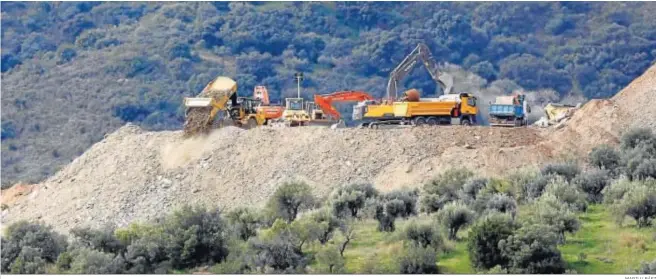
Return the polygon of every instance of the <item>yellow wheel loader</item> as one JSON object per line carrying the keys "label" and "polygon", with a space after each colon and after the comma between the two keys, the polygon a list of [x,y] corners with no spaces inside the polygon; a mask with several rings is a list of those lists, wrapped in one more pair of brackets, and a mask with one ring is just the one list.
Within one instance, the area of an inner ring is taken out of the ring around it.
{"label": "yellow wheel loader", "polygon": [[236,126],[247,128],[252,128],[263,125],[266,119],[263,113],[259,112],[256,108],[259,101],[247,98],[238,98],[236,94],[237,90],[237,83],[229,77],[217,77],[204,88],[196,97],[184,99],[185,109],[184,137],[188,137],[200,134],[208,133],[212,128],[219,112],[226,112],[223,120]]}
{"label": "yellow wheel loader", "polygon": [[286,106],[284,111],[283,111],[281,119],[284,121],[285,125],[293,127],[296,126],[307,126],[307,125],[311,119],[310,114],[305,110],[304,105],[304,98],[285,98]]}

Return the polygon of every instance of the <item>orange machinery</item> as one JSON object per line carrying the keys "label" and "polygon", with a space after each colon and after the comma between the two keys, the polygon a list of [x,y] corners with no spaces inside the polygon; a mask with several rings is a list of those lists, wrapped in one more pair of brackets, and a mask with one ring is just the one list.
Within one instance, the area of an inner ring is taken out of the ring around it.
{"label": "orange machinery", "polygon": [[260,100],[261,104],[257,107],[257,111],[263,113],[265,117],[267,123],[273,119],[277,119],[281,117],[285,108],[281,106],[270,105],[270,102],[267,88],[264,86],[255,86],[253,94],[253,99]]}
{"label": "orange machinery", "polygon": [[332,103],[335,102],[356,101],[359,102],[369,100],[375,100],[370,94],[360,91],[341,91],[329,94],[319,95],[314,95],[314,100],[316,104],[325,114],[330,116],[335,120],[340,120],[341,116],[339,112],[333,107]]}

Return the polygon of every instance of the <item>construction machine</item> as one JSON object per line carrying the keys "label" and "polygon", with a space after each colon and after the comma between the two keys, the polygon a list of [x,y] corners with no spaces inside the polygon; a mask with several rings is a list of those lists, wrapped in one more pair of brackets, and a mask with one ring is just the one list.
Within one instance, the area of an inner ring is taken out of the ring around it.
{"label": "construction machine", "polygon": [[259,113],[264,115],[265,119],[265,125],[274,120],[279,119],[282,115],[285,108],[279,105],[273,105],[270,103],[268,91],[265,86],[255,86],[253,95],[253,99],[261,101],[260,102],[256,109]]}
{"label": "construction machine", "polygon": [[397,98],[397,91],[398,85],[402,79],[406,77],[419,62],[422,62],[435,82],[440,86],[444,94],[450,94],[453,86],[453,77],[446,73],[440,71],[438,65],[428,47],[423,43],[419,43],[411,53],[391,72],[387,87],[387,99],[394,102]]}
{"label": "construction machine", "polygon": [[500,126],[511,127],[526,126],[528,125],[528,121],[527,117],[530,112],[530,107],[524,94],[515,94],[511,96],[500,96],[496,97],[495,102],[490,104],[489,111],[489,118],[490,126]]}
{"label": "construction machine", "polygon": [[304,105],[304,98],[285,98],[286,105],[282,115],[282,119],[287,126],[306,126],[310,120],[310,114],[305,110]]}
{"label": "construction machine", "polygon": [[354,119],[363,121],[361,125],[364,127],[376,128],[381,125],[407,125],[420,126],[427,125],[431,126],[443,124],[452,125],[471,125],[476,123],[476,116],[478,112],[477,105],[477,98],[470,93],[449,94],[443,95],[436,98],[419,98],[417,91],[410,90],[405,92],[403,97],[404,101],[394,102],[387,105],[369,105],[365,102],[359,104],[354,107]]}
{"label": "construction machine", "polygon": [[370,94],[360,91],[341,91],[328,94],[318,95],[314,95],[314,102],[321,110],[324,113],[333,120],[337,121],[341,119],[341,115],[337,110],[332,104],[334,102],[346,102],[353,101],[360,102],[368,100],[375,100]]}
{"label": "construction machine", "polygon": [[237,126],[248,128],[252,128],[264,124],[265,120],[265,116],[254,108],[259,104],[257,100],[245,98],[238,98],[236,94],[237,90],[237,83],[230,78],[220,76],[211,81],[196,97],[184,99],[185,109],[184,137],[188,137],[209,132],[213,126],[219,112],[225,112],[224,119]]}

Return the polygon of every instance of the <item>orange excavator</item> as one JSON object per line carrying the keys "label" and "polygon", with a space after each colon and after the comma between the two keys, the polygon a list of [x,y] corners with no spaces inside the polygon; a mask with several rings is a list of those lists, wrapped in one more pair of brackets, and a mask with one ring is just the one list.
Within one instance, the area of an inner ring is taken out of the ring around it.
{"label": "orange excavator", "polygon": [[267,88],[264,86],[255,86],[253,94],[253,99],[259,100],[260,104],[256,109],[258,112],[263,114],[266,120],[265,125],[269,123],[272,120],[279,119],[282,115],[285,108],[281,106],[271,105],[270,102]]}
{"label": "orange excavator", "polygon": [[325,115],[329,116],[336,121],[341,119],[340,113],[333,107],[332,102],[344,102],[353,101],[360,102],[368,100],[375,100],[370,94],[360,91],[340,91],[329,94],[319,95],[315,95],[314,98],[315,104],[322,110]]}

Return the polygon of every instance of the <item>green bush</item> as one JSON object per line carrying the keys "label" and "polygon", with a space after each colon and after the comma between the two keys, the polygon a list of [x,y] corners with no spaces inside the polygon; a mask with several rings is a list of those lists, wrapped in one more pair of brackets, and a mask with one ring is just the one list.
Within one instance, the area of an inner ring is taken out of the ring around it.
{"label": "green bush", "polygon": [[176,211],[165,219],[162,225],[166,243],[165,250],[173,268],[186,268],[198,266],[202,264],[212,264],[220,262],[226,258],[228,253],[227,246],[227,236],[229,232],[228,226],[221,215],[220,210],[216,209],[209,211],[205,208],[184,206],[182,209]]}
{"label": "green bush", "polygon": [[472,223],[474,218],[474,212],[467,208],[463,203],[459,202],[453,202],[446,205],[443,209],[439,211],[437,216],[438,220],[444,227],[448,231],[448,235],[449,239],[456,239],[458,231]]}
{"label": "green bush", "polygon": [[578,186],[581,190],[587,194],[587,200],[593,203],[600,203],[603,199],[602,191],[610,184],[610,180],[609,171],[602,169],[597,169],[579,175],[573,180],[573,184]]}
{"label": "green bush", "polygon": [[450,169],[433,179],[422,187],[422,196],[420,200],[420,206],[422,211],[429,213],[435,212],[439,210],[448,203],[453,201],[458,200],[458,195],[463,189],[464,185],[473,174],[472,172],[466,169]]}
{"label": "green bush", "polygon": [[84,247],[78,248],[70,252],[72,259],[70,266],[70,272],[76,274],[118,274],[125,273],[126,264],[122,257],[113,254],[91,249],[89,248]]}
{"label": "green bush", "polygon": [[550,227],[558,234],[559,243],[564,243],[566,232],[572,233],[577,231],[580,227],[580,222],[571,208],[571,207],[564,203],[552,194],[546,193],[533,203],[528,209],[525,216],[519,216],[525,218],[530,224],[542,224]]}
{"label": "green bush", "polygon": [[464,184],[462,194],[463,192],[463,200],[470,201],[476,200],[478,194],[481,190],[485,188],[488,182],[488,179],[483,178],[480,178],[476,179],[471,179]]}
{"label": "green bush", "polygon": [[404,274],[439,274],[439,269],[437,265],[437,254],[434,248],[429,246],[427,247],[423,247],[419,245],[411,244],[405,246],[403,254],[399,257],[399,273]]}
{"label": "green bush", "polygon": [[73,243],[77,245],[102,252],[116,254],[124,252],[126,247],[116,238],[113,227],[104,227],[100,229],[92,229],[88,227],[82,228],[73,228],[70,232],[73,237]]}
{"label": "green bush", "polygon": [[646,159],[644,160],[640,163],[630,177],[641,180],[652,179],[656,179],[656,158],[651,158],[653,159]]}
{"label": "green bush", "polygon": [[621,158],[619,153],[613,148],[607,145],[602,145],[592,149],[592,150],[589,154],[588,158],[591,165],[610,172],[612,173],[616,173],[616,171],[620,166],[621,162]]}
{"label": "green bush", "polygon": [[154,231],[134,239],[133,239],[127,249],[125,256],[127,263],[127,273],[132,274],[166,274],[171,267],[171,263],[167,251],[167,241],[164,234],[161,232],[154,232]]}
{"label": "green bush", "polygon": [[547,186],[545,190],[545,194],[551,194],[559,200],[571,208],[578,211],[585,211],[587,208],[586,195],[579,190],[579,188],[566,181],[560,178],[550,182]]}
{"label": "green bush", "polygon": [[444,241],[438,229],[433,225],[429,223],[420,223],[415,221],[411,221],[406,227],[404,231],[405,238],[409,240],[416,245],[424,248],[429,247],[433,247],[437,251],[438,251],[444,248]]}
{"label": "green bush", "polygon": [[638,273],[641,274],[656,274],[656,259],[655,259],[650,263],[646,262],[642,262],[639,269],[635,271]]}
{"label": "green bush", "polygon": [[340,254],[338,247],[331,245],[326,245],[328,246],[323,246],[315,256],[318,264],[319,269],[318,271],[322,273],[335,274],[340,274],[345,272],[345,260]]}
{"label": "green bush", "polygon": [[507,213],[511,215],[511,216],[515,216],[517,209],[517,203],[515,199],[503,193],[498,193],[491,196],[491,198],[487,201],[486,208],[487,211],[494,211],[502,213]]}
{"label": "green bush", "polygon": [[2,263],[2,272],[23,273],[34,273],[42,271],[45,263],[55,263],[60,253],[65,251],[67,244],[66,238],[53,230],[52,228],[41,223],[30,223],[26,221],[20,221],[8,226],[2,239],[2,247],[1,251]]}
{"label": "green bush", "polygon": [[618,207],[616,212],[622,216],[631,216],[636,222],[639,227],[646,227],[651,225],[652,219],[656,218],[656,187],[653,185],[643,184],[638,187],[632,188],[628,190],[616,206]]}
{"label": "green bush", "polygon": [[651,129],[645,128],[635,128],[630,130],[623,134],[621,138],[620,145],[623,150],[628,150],[636,148],[640,146],[652,146],[652,147],[656,145],[656,137],[653,133]]}
{"label": "green bush", "polygon": [[231,211],[226,214],[226,218],[232,229],[237,235],[241,240],[247,241],[251,237],[257,236],[257,230],[261,224],[259,224],[260,220],[259,217],[253,209],[241,207]]}
{"label": "green bush", "polygon": [[417,214],[417,208],[418,190],[411,190],[403,189],[401,190],[396,190],[386,193],[381,196],[382,200],[386,201],[388,205],[393,204],[395,205],[394,212],[395,217],[408,217]]}
{"label": "green bush", "polygon": [[249,248],[252,254],[249,258],[250,264],[254,270],[260,273],[303,273],[308,260],[298,248],[292,235],[288,231],[284,230],[271,236],[254,238],[249,240]]}
{"label": "green bush", "polygon": [[570,181],[580,173],[580,167],[574,163],[556,163],[554,164],[548,164],[541,169],[542,175],[558,175],[564,177],[568,181]]}
{"label": "green bush", "polygon": [[[367,201],[366,209],[370,212],[369,215],[372,215],[374,219],[378,220],[378,230],[384,232],[393,232],[395,229],[395,221],[396,217],[394,215],[390,215],[386,210],[386,204],[376,199],[372,199]],[[392,209],[395,207],[391,206],[389,207]]]}
{"label": "green bush", "polygon": [[333,215],[329,209],[322,208],[316,212],[312,213],[311,218],[319,225],[320,231],[319,236],[318,234],[317,240],[322,244],[326,244],[332,237],[333,233],[336,229],[340,227],[341,223],[339,219]]}
{"label": "green bush", "polygon": [[499,248],[501,249],[503,257],[508,259],[508,263],[505,267],[510,273],[515,274],[521,273],[526,274],[561,274],[565,272],[567,266],[561,255],[557,247],[558,240],[556,235],[547,226],[537,224],[518,229],[515,233],[506,239],[499,242]]}
{"label": "green bush", "polygon": [[332,208],[334,214],[339,217],[358,217],[359,211],[365,207],[365,202],[369,199],[374,198],[378,196],[378,191],[370,184],[353,184],[342,188],[340,188],[333,192],[330,199],[330,205]]}
{"label": "green bush", "polygon": [[523,195],[521,195],[527,199],[525,200],[532,200],[540,197],[543,193],[549,183],[554,180],[558,178],[558,176],[554,174],[550,174],[546,175],[540,175],[533,180],[523,185]]}
{"label": "green bush", "polygon": [[282,218],[290,222],[296,219],[299,212],[304,209],[311,209],[314,205],[314,198],[311,192],[311,188],[305,183],[300,182],[296,183],[285,183],[278,188],[268,202],[267,207],[274,213],[276,217]]}
{"label": "green bush", "polygon": [[495,214],[484,217],[473,225],[468,235],[468,240],[467,247],[471,263],[474,268],[481,269],[489,269],[498,266],[508,266],[509,259],[503,255],[499,245],[502,240],[505,240],[514,233],[515,225],[511,217],[505,214]]}

